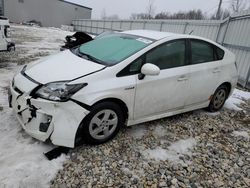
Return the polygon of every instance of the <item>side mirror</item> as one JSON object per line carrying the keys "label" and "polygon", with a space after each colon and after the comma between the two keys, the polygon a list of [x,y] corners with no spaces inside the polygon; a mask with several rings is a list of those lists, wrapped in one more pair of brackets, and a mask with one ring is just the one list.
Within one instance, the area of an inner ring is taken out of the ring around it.
{"label": "side mirror", "polygon": [[156,76],[160,74],[160,69],[159,67],[155,65],[150,63],[147,63],[143,65],[141,69],[141,72],[143,75]]}

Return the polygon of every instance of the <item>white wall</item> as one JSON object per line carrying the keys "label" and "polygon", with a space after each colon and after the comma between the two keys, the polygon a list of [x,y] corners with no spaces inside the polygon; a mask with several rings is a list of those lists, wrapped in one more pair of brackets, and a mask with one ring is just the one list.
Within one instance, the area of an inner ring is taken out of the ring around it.
{"label": "white wall", "polygon": [[23,0],[23,3],[20,3],[19,0],[4,0],[4,4],[5,16],[9,18],[11,22],[19,23],[27,21],[35,20],[41,22],[43,26],[61,27],[61,25],[70,25],[73,19],[90,19],[92,10],[90,9],[81,7],[67,3],[57,0]]}

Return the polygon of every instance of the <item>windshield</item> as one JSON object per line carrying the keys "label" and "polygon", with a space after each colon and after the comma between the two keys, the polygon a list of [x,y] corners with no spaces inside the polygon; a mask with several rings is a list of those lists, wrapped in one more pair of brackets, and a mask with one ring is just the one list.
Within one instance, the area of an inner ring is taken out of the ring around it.
{"label": "windshield", "polygon": [[124,34],[110,34],[94,40],[84,44],[79,47],[78,52],[83,56],[81,57],[86,57],[90,60],[100,63],[107,66],[111,66],[117,64],[123,60],[134,54],[149,45],[153,42],[152,40],[136,36]]}

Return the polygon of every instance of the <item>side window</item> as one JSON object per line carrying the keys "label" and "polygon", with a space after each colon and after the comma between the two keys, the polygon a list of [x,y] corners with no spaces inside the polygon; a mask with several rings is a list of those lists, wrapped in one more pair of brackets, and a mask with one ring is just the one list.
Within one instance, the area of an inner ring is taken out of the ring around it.
{"label": "side window", "polygon": [[162,70],[171,68],[178,67],[186,65],[185,56],[185,40],[178,40],[176,41],[164,44],[154,49],[148,53],[146,55],[146,63],[151,63],[156,65]]}
{"label": "side window", "polygon": [[139,58],[133,62],[125,68],[120,72],[117,75],[117,77],[127,76],[136,74],[140,73],[141,68],[143,63],[143,56]]}
{"label": "side window", "polygon": [[192,64],[197,64],[209,62],[214,61],[215,58],[214,54],[214,50],[212,45],[206,42],[201,41],[197,40],[191,40],[191,44],[192,60]]}
{"label": "side window", "polygon": [[220,49],[220,48],[215,46],[215,48],[217,56],[217,60],[222,60],[224,58],[224,54],[225,54],[224,50]]}
{"label": "side window", "polygon": [[141,71],[140,70],[142,66],[143,62],[143,58],[140,58],[134,61],[134,62],[130,64],[129,68],[129,72],[133,73],[137,73]]}

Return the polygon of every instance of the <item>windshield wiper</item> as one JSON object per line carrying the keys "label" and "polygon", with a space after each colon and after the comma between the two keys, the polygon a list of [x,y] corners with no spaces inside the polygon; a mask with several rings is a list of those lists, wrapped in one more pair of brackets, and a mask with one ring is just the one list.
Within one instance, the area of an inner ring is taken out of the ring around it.
{"label": "windshield wiper", "polygon": [[92,56],[89,54],[88,54],[78,51],[78,55],[81,57],[87,57],[87,61],[88,60],[101,64],[104,64],[104,62],[98,59],[93,56]]}

